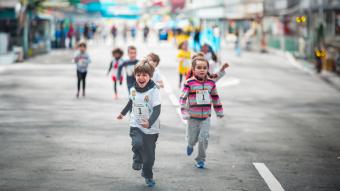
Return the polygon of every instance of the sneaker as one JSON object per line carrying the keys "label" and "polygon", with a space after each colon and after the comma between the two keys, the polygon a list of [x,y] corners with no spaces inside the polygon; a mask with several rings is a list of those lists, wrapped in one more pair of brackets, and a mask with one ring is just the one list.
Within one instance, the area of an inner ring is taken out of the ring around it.
{"label": "sneaker", "polygon": [[145,178],[143,169],[141,172],[141,176]]}
{"label": "sneaker", "polygon": [[76,95],[76,98],[79,98],[79,91]]}
{"label": "sneaker", "polygon": [[145,178],[145,183],[146,183],[148,187],[154,187],[156,183],[155,182],[154,180],[149,178]]}
{"label": "sneaker", "polygon": [[187,155],[190,156],[191,155],[193,151],[193,147],[187,146]]}
{"label": "sneaker", "polygon": [[205,168],[205,162],[203,161],[199,161],[194,165],[198,168],[201,169]]}
{"label": "sneaker", "polygon": [[85,92],[84,93],[83,91],[82,96],[85,97]]}
{"label": "sneaker", "polygon": [[140,163],[133,162],[132,167],[133,170],[141,170],[142,168],[142,164]]}

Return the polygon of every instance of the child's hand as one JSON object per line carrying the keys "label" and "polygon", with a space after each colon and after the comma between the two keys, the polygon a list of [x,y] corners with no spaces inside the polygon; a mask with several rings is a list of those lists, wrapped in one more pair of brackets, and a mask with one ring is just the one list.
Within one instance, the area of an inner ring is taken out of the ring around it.
{"label": "child's hand", "polygon": [[164,85],[162,81],[158,81],[157,84],[158,87],[160,88],[164,88]]}
{"label": "child's hand", "polygon": [[211,74],[211,78],[214,79],[218,77],[218,74]]}
{"label": "child's hand", "polygon": [[190,118],[189,114],[185,113],[187,114],[182,114],[182,118],[185,120],[191,119]]}
{"label": "child's hand", "polygon": [[148,120],[143,120],[143,122],[141,124],[143,128],[149,128],[149,124]]}
{"label": "child's hand", "polygon": [[119,120],[123,119],[124,115],[120,114],[117,116],[118,121]]}
{"label": "child's hand", "polygon": [[229,65],[228,63],[224,63],[221,69],[221,71],[223,71],[230,66]]}

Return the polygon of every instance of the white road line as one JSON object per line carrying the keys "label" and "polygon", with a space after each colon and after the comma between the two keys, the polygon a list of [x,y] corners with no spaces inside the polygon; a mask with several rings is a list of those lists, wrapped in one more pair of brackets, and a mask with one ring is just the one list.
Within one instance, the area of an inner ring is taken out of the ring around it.
{"label": "white road line", "polygon": [[296,60],[292,55],[291,53],[287,52],[285,52],[285,55],[288,60],[289,63],[293,66],[309,74],[313,74],[314,73],[309,70],[305,68],[299,64],[298,64]]}
{"label": "white road line", "polygon": [[239,84],[240,82],[241,81],[237,78],[231,78],[233,77],[229,78],[228,79],[223,81],[223,83],[221,80],[216,83],[218,87],[234,86]]}
{"label": "white road line", "polygon": [[181,110],[179,106],[179,101],[173,92],[171,87],[164,75],[161,74],[162,79],[164,83],[164,90],[168,93],[169,97],[170,100],[175,107],[177,107],[176,109],[179,116],[181,120],[184,124],[187,124],[187,121],[182,118]]}
{"label": "white road line", "polygon": [[271,191],[284,191],[284,190],[281,185],[270,171],[266,166],[264,163],[253,163],[253,164],[258,171],[261,176],[265,181]]}
{"label": "white road line", "polygon": [[168,81],[163,74],[160,74],[164,84],[164,90],[169,94],[173,94],[172,88],[171,87]]}
{"label": "white road line", "polygon": [[173,105],[178,106],[179,106],[179,102],[177,98],[174,94],[170,94],[169,97]]}

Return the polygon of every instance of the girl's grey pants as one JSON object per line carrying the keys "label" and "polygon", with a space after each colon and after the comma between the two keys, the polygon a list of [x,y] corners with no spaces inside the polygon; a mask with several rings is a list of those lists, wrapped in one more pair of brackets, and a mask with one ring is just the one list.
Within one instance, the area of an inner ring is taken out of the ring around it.
{"label": "girl's grey pants", "polygon": [[188,121],[187,133],[188,139],[188,146],[193,147],[194,147],[197,142],[198,142],[198,154],[195,160],[198,162],[199,161],[205,161],[206,157],[206,151],[208,146],[208,142],[210,125],[210,118],[207,118],[203,120],[195,119],[190,118]]}

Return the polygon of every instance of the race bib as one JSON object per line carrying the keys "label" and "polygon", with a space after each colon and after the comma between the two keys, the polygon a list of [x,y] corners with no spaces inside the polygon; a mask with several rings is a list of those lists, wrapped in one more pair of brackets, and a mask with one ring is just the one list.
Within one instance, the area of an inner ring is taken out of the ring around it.
{"label": "race bib", "polygon": [[78,62],[79,66],[85,66],[86,65],[86,61],[84,59],[80,59]]}
{"label": "race bib", "polygon": [[209,104],[211,103],[210,95],[208,90],[197,90],[196,93],[196,100],[198,105]]}
{"label": "race bib", "polygon": [[148,120],[149,116],[149,112],[148,107],[144,104],[135,104],[134,107],[133,111],[136,118],[138,124],[141,124],[143,121]]}

